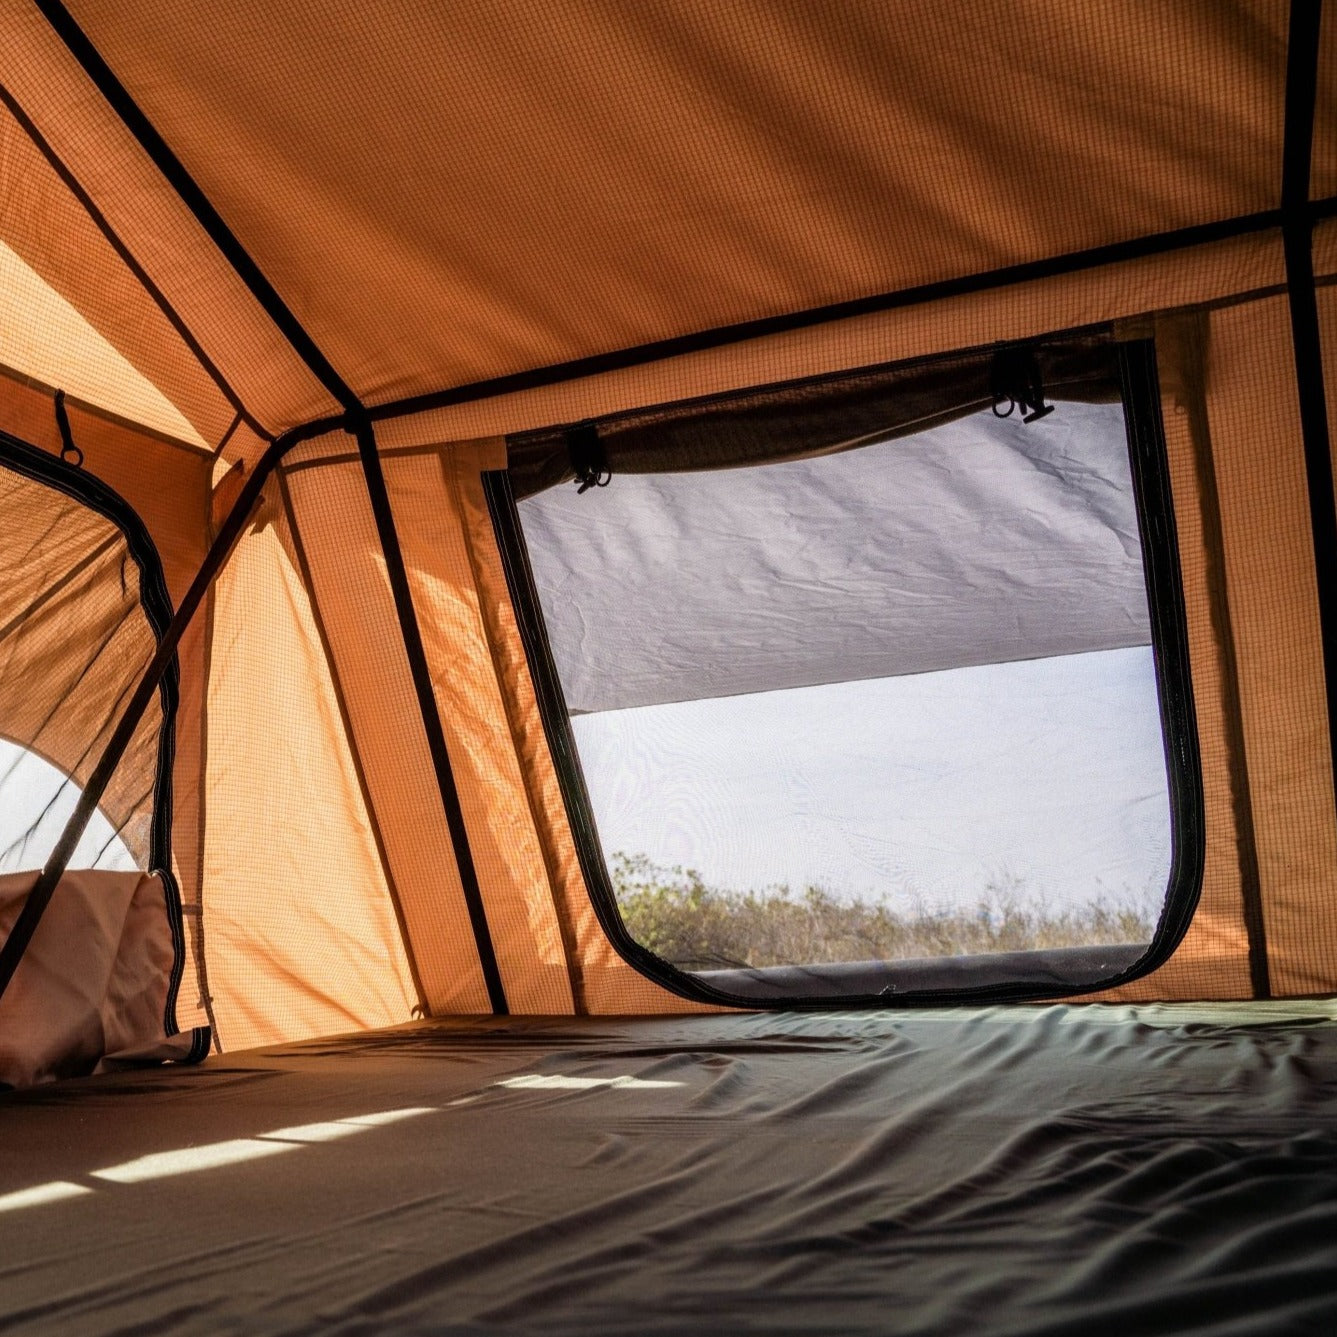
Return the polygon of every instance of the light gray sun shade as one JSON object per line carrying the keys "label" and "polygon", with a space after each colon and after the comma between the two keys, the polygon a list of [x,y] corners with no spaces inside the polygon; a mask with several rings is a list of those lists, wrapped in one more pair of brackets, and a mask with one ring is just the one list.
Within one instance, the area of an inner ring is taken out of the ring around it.
{"label": "light gray sun shade", "polygon": [[579,494],[573,484],[551,489],[518,503],[555,661],[572,714],[917,673],[1150,644],[1147,605],[1122,406],[1068,402],[1034,425],[981,413],[917,435],[819,458],[714,472],[614,476],[609,486]]}

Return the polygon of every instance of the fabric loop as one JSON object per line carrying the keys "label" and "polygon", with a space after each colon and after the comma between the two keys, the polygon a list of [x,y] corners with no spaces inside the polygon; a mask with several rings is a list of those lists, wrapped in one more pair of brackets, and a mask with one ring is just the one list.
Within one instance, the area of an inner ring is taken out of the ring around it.
{"label": "fabric loop", "polygon": [[62,443],[60,453],[60,459],[80,469],[84,463],[84,455],[73,439],[68,415],[65,405],[65,390],[57,390],[55,396],[55,415]]}

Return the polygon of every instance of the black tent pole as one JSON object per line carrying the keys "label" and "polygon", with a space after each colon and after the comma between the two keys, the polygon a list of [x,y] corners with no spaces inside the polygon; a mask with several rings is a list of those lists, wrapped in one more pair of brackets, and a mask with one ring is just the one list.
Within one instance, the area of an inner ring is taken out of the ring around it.
{"label": "black tent pole", "polygon": [[1306,469],[1328,714],[1329,745],[1334,781],[1337,785],[1337,510],[1334,506],[1334,484],[1323,359],[1311,241],[1317,213],[1309,198],[1322,12],[1321,0],[1293,0],[1290,12],[1282,183],[1282,228],[1299,413]]}
{"label": "black tent pole", "polygon": [[366,416],[350,419],[347,429],[357,441],[368,496],[385,561],[387,577],[400,626],[405,651],[457,865],[460,883],[476,945],[481,971],[493,1014],[507,1016],[509,1008],[478,879],[422,636],[372,424]]}
{"label": "black tent pole", "polygon": [[0,998],[4,994],[28,946],[86,828],[174,657],[180,640],[232,550],[259,499],[265,482],[288,449],[309,434],[300,428],[275,440],[260,458],[213,541],[191,585],[167,627],[131,699],[87,781],[74,808],[0,952]]}

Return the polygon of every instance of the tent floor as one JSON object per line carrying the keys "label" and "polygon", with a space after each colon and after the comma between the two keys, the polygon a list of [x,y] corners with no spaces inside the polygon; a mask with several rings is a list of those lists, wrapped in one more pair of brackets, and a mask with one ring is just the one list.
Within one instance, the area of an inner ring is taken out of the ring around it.
{"label": "tent floor", "polygon": [[1138,1008],[1086,1007],[867,1014],[425,1022],[397,1030],[230,1055],[198,1067],[113,1074],[0,1097],[0,1329],[79,1333],[643,1333],[1244,1334],[1337,1331],[1337,1004]]}

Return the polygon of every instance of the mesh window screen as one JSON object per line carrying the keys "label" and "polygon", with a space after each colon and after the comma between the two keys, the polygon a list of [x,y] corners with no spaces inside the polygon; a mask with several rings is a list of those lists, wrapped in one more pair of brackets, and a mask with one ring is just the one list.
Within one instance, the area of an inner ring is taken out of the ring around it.
{"label": "mesh window screen", "polygon": [[[0,432],[0,682],[0,873],[40,867],[53,847],[128,698],[157,647],[157,638],[171,614],[161,567],[149,536],[128,506],[96,478]],[[171,716],[177,694],[174,670],[141,724],[69,866],[73,868],[146,869],[169,868]]]}
{"label": "mesh window screen", "polygon": [[1195,882],[1175,838],[1182,777],[1164,728],[1181,692],[1159,668],[1146,558],[1162,570],[1173,555],[1138,517],[1147,507],[1122,402],[1066,402],[1034,423],[981,410],[887,440],[861,426],[854,447],[724,469],[613,474],[606,487],[552,486],[517,503],[536,598],[574,749],[567,789],[599,847],[592,891],[613,900],[623,933],[659,965],[711,993],[751,999],[908,995],[1012,987],[1077,989],[1122,976],[1161,948]]}

